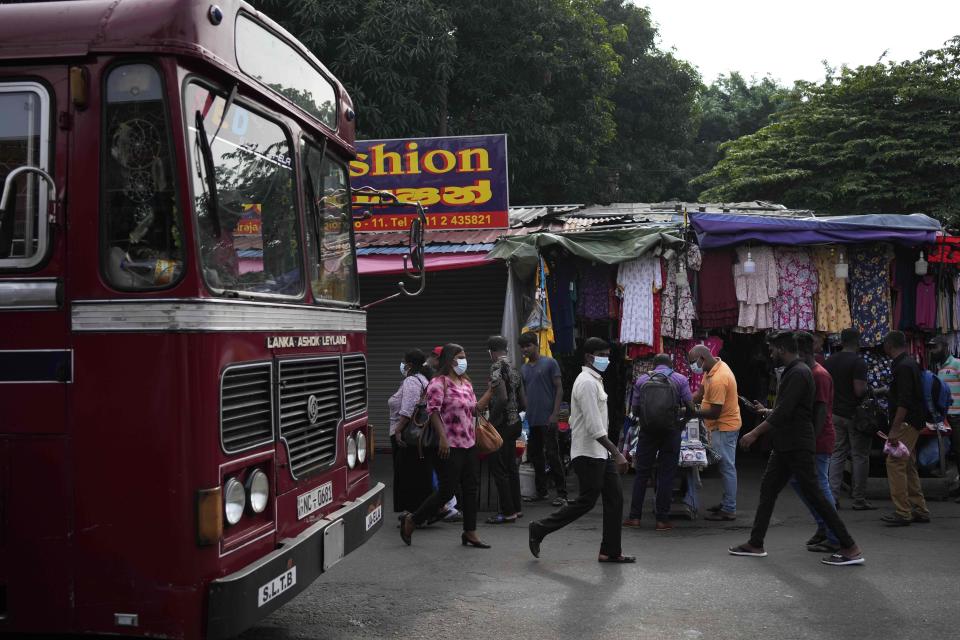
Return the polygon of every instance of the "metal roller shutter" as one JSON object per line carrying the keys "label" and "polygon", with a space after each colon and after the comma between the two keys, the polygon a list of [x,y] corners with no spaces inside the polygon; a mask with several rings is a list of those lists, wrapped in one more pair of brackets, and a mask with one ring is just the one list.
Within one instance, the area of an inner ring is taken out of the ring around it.
{"label": "metal roller shutter", "polygon": [[[500,333],[508,272],[503,264],[428,273],[426,291],[418,297],[402,296],[368,310],[367,326],[369,410],[371,424],[375,428],[377,449],[389,448],[387,399],[398,389],[400,381],[399,365],[406,350],[417,347],[426,353],[435,346],[453,342],[463,345],[468,357],[468,372],[481,392],[486,389],[485,371],[490,360],[485,345],[488,336]],[[362,303],[377,300],[397,292],[398,275],[360,277]]]}

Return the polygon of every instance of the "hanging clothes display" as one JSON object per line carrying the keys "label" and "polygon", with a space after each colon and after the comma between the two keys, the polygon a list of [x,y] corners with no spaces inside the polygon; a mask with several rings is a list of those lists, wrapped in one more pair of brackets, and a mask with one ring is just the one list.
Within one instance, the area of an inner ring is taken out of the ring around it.
{"label": "hanging clothes display", "polygon": [[696,317],[696,311],[688,280],[684,281],[682,286],[677,286],[678,278],[686,278],[686,270],[700,271],[702,263],[702,258],[699,248],[690,242],[685,249],[685,269],[679,270],[681,256],[674,256],[667,260],[667,275],[663,289],[661,301],[661,334],[663,338],[685,339],[693,337],[693,322]]}
{"label": "hanging clothes display", "polygon": [[728,328],[737,324],[739,311],[739,307],[733,273],[735,261],[735,255],[731,247],[703,252],[697,294],[698,305],[697,310],[699,326],[706,329],[717,328]]}
{"label": "hanging clothes display", "polygon": [[829,333],[837,333],[852,326],[852,322],[847,292],[847,280],[836,277],[836,266],[842,251],[829,247],[817,247],[813,252],[813,262],[817,271],[818,283],[818,288],[816,296],[816,330]]}
{"label": "hanging clothes display", "polygon": [[619,264],[617,284],[623,290],[623,310],[620,329],[620,342],[625,343],[637,343],[652,346],[654,337],[654,291],[662,288],[663,284],[658,258],[651,256],[646,256]]}
{"label": "hanging clothes display", "polygon": [[538,337],[538,351],[540,356],[552,356],[551,345],[555,339],[552,323],[546,283],[547,268],[542,258],[539,261],[536,277],[537,279],[535,294],[534,308],[521,331],[526,332],[535,332]]}
{"label": "hanging clothes display", "polygon": [[892,287],[894,297],[891,301],[893,305],[893,327],[902,330],[908,330],[916,327],[916,290],[918,281],[915,271],[915,263],[920,254],[916,249],[905,247],[896,247],[894,251],[894,259]]}
{"label": "hanging clothes display", "polygon": [[868,346],[878,346],[890,329],[891,315],[891,304],[889,282],[889,267],[893,254],[889,244],[863,244],[852,246],[850,253],[850,299],[856,303],[851,306],[853,325],[861,332],[861,344]]}
{"label": "hanging clothes display", "polygon": [[610,267],[602,264],[592,264],[584,261],[577,264],[580,276],[578,290],[578,301],[577,312],[581,318],[592,321],[608,320],[610,316]]}
{"label": "hanging clothes display", "polygon": [[815,327],[814,306],[813,300],[818,290],[818,274],[813,264],[810,252],[805,248],[786,248],[778,247],[774,252],[777,265],[777,275],[779,283],[779,295],[773,300],[774,327],[779,329],[812,331]]}
{"label": "hanging clothes display", "polygon": [[936,295],[936,285],[934,277],[929,274],[921,277],[916,286],[916,315],[915,324],[918,329],[926,331],[932,331],[936,325],[937,306]]}
{"label": "hanging clothes display", "polygon": [[[757,330],[773,328],[772,300],[778,295],[779,283],[774,255],[772,248],[764,246],[750,248],[741,246],[736,249],[738,261],[733,270],[737,297],[739,305],[738,330],[751,332]],[[743,265],[749,255],[755,264],[755,272],[746,274]]]}
{"label": "hanging clothes display", "polygon": [[575,322],[574,312],[575,284],[577,272],[574,260],[567,258],[558,257],[549,262],[549,270],[547,274],[547,283],[552,321],[555,338],[555,348],[557,353],[566,354],[574,352],[576,347],[574,338]]}

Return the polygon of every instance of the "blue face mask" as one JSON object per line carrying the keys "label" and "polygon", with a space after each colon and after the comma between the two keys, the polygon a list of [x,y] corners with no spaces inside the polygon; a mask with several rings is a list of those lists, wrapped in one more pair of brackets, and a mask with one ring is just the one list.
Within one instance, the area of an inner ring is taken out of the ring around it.
{"label": "blue face mask", "polygon": [[610,363],[609,357],[603,356],[594,356],[593,363],[593,367],[598,371],[602,373],[607,369]]}
{"label": "blue face mask", "polygon": [[701,374],[705,371],[699,362],[700,361],[696,361],[690,364],[690,369],[692,373],[697,374]]}
{"label": "blue face mask", "polygon": [[464,357],[463,359],[457,359],[456,364],[454,368],[455,372],[459,375],[463,375],[467,370],[467,361]]}

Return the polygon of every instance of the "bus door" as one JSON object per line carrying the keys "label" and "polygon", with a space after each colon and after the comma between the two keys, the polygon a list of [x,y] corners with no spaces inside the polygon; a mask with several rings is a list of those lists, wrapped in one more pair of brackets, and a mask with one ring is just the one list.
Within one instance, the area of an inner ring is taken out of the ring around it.
{"label": "bus door", "polygon": [[72,579],[69,550],[72,525],[72,492],[69,481],[71,467],[67,429],[67,397],[73,374],[73,358],[69,343],[69,311],[64,303],[65,257],[63,196],[67,179],[67,131],[69,106],[67,68],[41,66],[0,70],[0,216],[0,631],[20,629],[44,619],[52,631],[69,628]]}

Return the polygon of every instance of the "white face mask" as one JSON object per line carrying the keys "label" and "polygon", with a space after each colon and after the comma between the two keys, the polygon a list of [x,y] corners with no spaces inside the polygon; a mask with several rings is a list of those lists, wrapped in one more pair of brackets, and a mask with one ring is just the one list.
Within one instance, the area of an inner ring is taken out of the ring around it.
{"label": "white face mask", "polygon": [[456,362],[457,363],[454,368],[455,372],[459,375],[463,375],[467,370],[467,361],[466,357],[461,359],[457,359]]}
{"label": "white face mask", "polygon": [[692,373],[697,374],[703,374],[704,370],[699,361],[695,361],[692,363],[690,363],[690,369]]}
{"label": "white face mask", "polygon": [[402,362],[400,364],[400,372],[402,376],[405,376],[407,367],[406,363]]}

